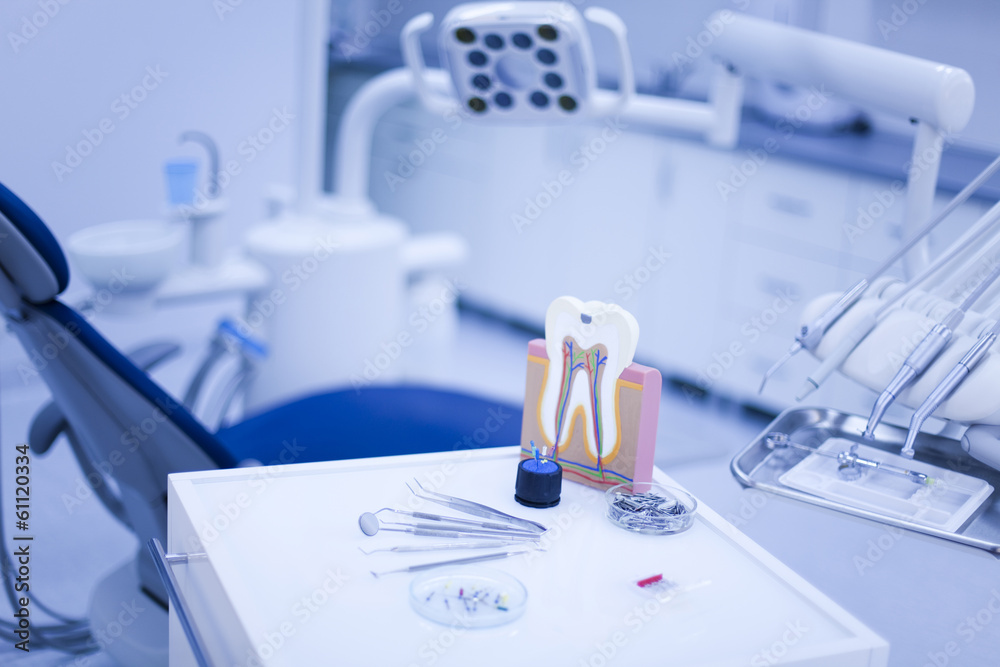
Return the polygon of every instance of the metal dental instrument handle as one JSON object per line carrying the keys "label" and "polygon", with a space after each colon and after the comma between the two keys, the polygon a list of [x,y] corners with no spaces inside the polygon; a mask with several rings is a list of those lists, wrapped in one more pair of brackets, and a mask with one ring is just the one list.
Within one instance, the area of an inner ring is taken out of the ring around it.
{"label": "metal dental instrument handle", "polygon": [[789,447],[837,460],[844,467],[853,467],[858,465],[906,477],[915,483],[926,484],[929,478],[926,474],[909,470],[890,464],[858,456],[855,452],[857,444],[853,444],[850,451],[845,451],[837,453],[826,452],[792,441],[787,434],[780,432],[772,432],[765,437],[765,444],[771,450]]}
{"label": "metal dental instrument handle", "polygon": [[873,330],[878,322],[887,312],[932,275],[942,269],[986,233],[1000,218],[1000,202],[992,207],[957,241],[942,255],[907,284],[905,288],[886,302],[873,314],[867,315],[822,362],[806,379],[796,396],[796,400],[800,401],[817,389],[850,355],[861,341]]}
{"label": "metal dental instrument handle", "polygon": [[868,439],[874,439],[874,430],[881,420],[885,412],[899,394],[934,361],[950,342],[954,331],[961,323],[967,311],[1000,276],[1000,265],[998,265],[969,293],[959,306],[951,311],[940,323],[935,325],[932,329],[907,358],[897,373],[876,400],[863,436]]}
{"label": "metal dental instrument handle", "polygon": [[416,496],[443,506],[448,507],[473,516],[496,519],[509,524],[521,526],[528,530],[540,533],[549,530],[545,526],[539,523],[510,515],[490,507],[471,501],[439,493],[425,489],[415,477],[414,481],[424,495],[416,492],[407,483],[407,488]]}
{"label": "metal dental instrument handle", "polygon": [[901,454],[908,458],[913,458],[915,440],[924,422],[957,388],[988,353],[989,349],[996,340],[1000,326],[999,322],[988,332],[981,336],[966,354],[938,385],[914,413],[909,424],[909,431]]}
{"label": "metal dental instrument handle", "polygon": [[906,477],[915,483],[926,484],[930,478],[926,474],[906,469],[895,465],[861,457],[856,454],[852,451],[846,451],[838,454],[836,458],[843,466],[861,466]]}
{"label": "metal dental instrument handle", "polygon": [[365,535],[373,536],[381,530],[393,532],[404,532],[422,536],[447,537],[456,537],[482,539],[491,538],[507,540],[539,540],[542,534],[534,532],[494,532],[483,530],[475,530],[457,529],[447,525],[414,524],[388,524],[395,527],[382,527],[377,516],[369,512],[360,514],[358,521],[359,527]]}
{"label": "metal dental instrument handle", "polygon": [[[404,510],[400,510],[392,508],[383,508],[373,513],[377,514],[383,511],[387,511],[415,518],[448,523],[468,525],[495,531],[507,532],[511,532],[511,524],[507,523],[503,523],[471,520],[423,512]],[[525,531],[519,530],[515,532],[537,532],[535,531]]]}
{"label": "metal dental instrument handle", "polygon": [[368,550],[358,547],[360,551],[366,555],[378,552],[389,552],[404,553],[446,550],[477,549],[498,548],[506,546],[517,545],[523,544],[523,542],[504,540],[485,540],[487,541],[447,543],[443,543],[428,545],[402,545],[386,548]]}
{"label": "metal dental instrument handle", "polygon": [[408,533],[420,536],[432,537],[455,538],[485,538],[494,536],[508,540],[529,541],[537,541],[539,536],[523,537],[509,534],[505,535],[498,533],[493,534],[478,532],[457,531],[440,529],[436,530],[415,528],[411,529],[386,527],[379,530],[394,532],[401,532]]}
{"label": "metal dental instrument handle", "polygon": [[762,392],[769,378],[803,348],[810,351],[816,348],[828,329],[857,301],[870,284],[910,250],[942,221],[964,202],[995,173],[1000,169],[1000,157],[998,157],[949,202],[937,215],[932,218],[892,255],[874,270],[842,294],[838,300],[810,324],[804,325],[786,354],[767,370],[762,380],[758,393]]}
{"label": "metal dental instrument handle", "polygon": [[414,523],[396,522],[381,522],[381,526],[399,526],[410,527],[422,530],[443,530],[466,533],[470,535],[478,535],[486,537],[495,537],[533,539],[538,539],[541,534],[537,532],[513,529],[510,525],[503,529],[496,530],[468,527],[459,524],[431,523],[418,522]]}
{"label": "metal dental instrument handle", "polygon": [[469,557],[416,565],[401,569],[379,572],[371,571],[371,574],[376,578],[387,574],[416,572],[451,565],[459,565],[501,559],[512,556],[530,553],[530,550],[521,550],[519,551],[503,552]]}

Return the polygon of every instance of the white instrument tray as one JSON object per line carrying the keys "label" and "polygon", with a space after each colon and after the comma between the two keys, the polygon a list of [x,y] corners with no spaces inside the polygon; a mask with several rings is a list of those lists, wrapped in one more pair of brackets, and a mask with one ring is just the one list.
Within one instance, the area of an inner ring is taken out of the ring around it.
{"label": "white instrument tray", "polygon": [[[923,525],[951,532],[958,530],[994,491],[993,487],[986,481],[923,462],[907,459],[902,456],[834,436],[779,477],[779,481],[787,486],[850,505],[871,510]],[[862,467],[860,477],[852,481],[843,478],[839,470],[840,465],[834,456],[849,449],[857,443],[856,454],[861,457],[921,473],[933,479],[932,483],[921,484],[894,473]]]}

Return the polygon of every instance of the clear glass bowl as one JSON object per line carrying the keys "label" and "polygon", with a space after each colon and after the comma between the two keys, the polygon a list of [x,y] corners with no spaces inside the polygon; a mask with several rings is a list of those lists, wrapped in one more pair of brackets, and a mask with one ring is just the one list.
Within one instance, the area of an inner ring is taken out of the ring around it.
{"label": "clear glass bowl", "polygon": [[691,495],[680,489],[665,486],[651,482],[638,482],[617,485],[607,490],[605,494],[607,505],[607,517],[616,525],[627,530],[644,534],[661,535],[678,533],[687,529],[692,525],[698,503]]}

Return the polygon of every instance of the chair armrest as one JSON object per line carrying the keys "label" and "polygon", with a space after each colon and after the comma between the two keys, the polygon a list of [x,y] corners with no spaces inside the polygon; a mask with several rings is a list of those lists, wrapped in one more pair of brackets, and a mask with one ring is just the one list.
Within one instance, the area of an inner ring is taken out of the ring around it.
{"label": "chair armrest", "polygon": [[61,410],[58,405],[50,401],[36,414],[30,425],[28,436],[28,445],[35,454],[45,454],[63,431],[67,428],[68,424]]}

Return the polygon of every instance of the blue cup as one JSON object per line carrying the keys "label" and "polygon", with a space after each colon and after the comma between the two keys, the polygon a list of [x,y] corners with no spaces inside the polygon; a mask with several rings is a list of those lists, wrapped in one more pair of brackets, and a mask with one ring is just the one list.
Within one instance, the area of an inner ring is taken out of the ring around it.
{"label": "blue cup", "polygon": [[165,162],[165,172],[167,180],[168,196],[168,201],[171,206],[190,205],[194,204],[197,180],[198,162],[192,159],[176,159]]}

